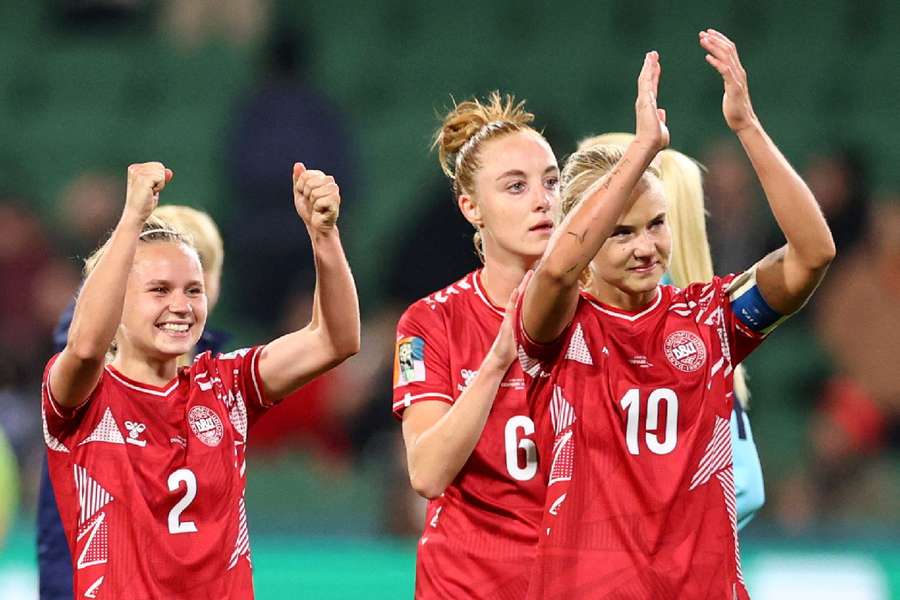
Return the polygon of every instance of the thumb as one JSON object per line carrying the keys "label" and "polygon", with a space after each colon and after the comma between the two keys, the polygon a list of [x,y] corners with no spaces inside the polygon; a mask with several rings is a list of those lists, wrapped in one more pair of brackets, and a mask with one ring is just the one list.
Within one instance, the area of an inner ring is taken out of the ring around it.
{"label": "thumb", "polygon": [[298,179],[306,169],[305,165],[301,162],[296,162],[293,166],[293,171],[292,175],[293,181],[296,185]]}
{"label": "thumb", "polygon": [[165,168],[165,183],[167,184],[172,180],[174,176],[174,172],[170,169],[169,168]]}

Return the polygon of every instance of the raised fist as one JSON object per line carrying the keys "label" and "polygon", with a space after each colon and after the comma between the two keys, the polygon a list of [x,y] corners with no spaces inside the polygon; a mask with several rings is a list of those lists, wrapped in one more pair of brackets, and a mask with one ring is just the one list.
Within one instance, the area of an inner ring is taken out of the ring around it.
{"label": "raised fist", "polygon": [[334,229],[338,218],[341,200],[340,195],[340,190],[333,177],[317,170],[307,170],[303,163],[295,163],[293,171],[293,188],[295,208],[298,214],[308,227],[320,232],[326,232]]}
{"label": "raised fist", "polygon": [[159,162],[149,162],[129,165],[127,172],[127,185],[125,211],[129,212],[144,222],[157,205],[159,200],[159,194],[173,177],[173,172]]}

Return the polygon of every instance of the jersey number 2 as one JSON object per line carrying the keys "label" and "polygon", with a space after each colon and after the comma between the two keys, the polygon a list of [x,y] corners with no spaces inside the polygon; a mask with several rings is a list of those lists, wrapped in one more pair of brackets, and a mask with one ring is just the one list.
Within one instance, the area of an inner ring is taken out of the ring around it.
{"label": "jersey number 2", "polygon": [[[648,449],[655,454],[662,455],[673,451],[677,442],[678,399],[676,394],[673,390],[666,388],[660,388],[652,391],[649,396],[647,403],[645,442]],[[622,408],[627,410],[626,421],[626,442],[629,453],[637,456],[640,452],[638,437],[641,399],[639,388],[632,388],[627,391],[620,401]],[[661,402],[666,402],[666,420],[664,432],[660,432],[658,428],[659,409]]]}
{"label": "jersey number 2", "polygon": [[[525,436],[534,434],[535,430],[534,422],[528,416],[519,415],[511,417],[507,422],[504,433],[507,470],[512,478],[519,481],[527,481],[533,478],[537,471],[537,451],[535,442]],[[524,451],[524,466],[520,458],[520,450]],[[522,438],[519,437],[519,430],[522,430]]]}
{"label": "jersey number 2", "polygon": [[197,483],[196,478],[192,471],[188,469],[178,469],[170,474],[167,482],[169,491],[174,492],[178,491],[181,487],[181,483],[184,483],[186,490],[184,496],[173,506],[168,515],[168,528],[170,534],[191,533],[197,532],[197,528],[194,521],[180,521],[181,515],[195,499],[197,491]]}

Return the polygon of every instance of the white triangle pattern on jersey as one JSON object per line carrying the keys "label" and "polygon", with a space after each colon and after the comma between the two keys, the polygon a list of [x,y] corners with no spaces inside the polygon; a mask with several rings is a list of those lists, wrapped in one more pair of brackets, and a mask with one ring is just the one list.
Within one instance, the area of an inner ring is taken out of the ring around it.
{"label": "white triangle pattern on jersey", "polygon": [[109,407],[107,407],[101,420],[90,435],[78,444],[79,446],[93,442],[105,442],[117,444],[125,444],[125,441]]}
{"label": "white triangle pattern on jersey", "polygon": [[732,459],[731,433],[729,421],[717,415],[712,437],[699,464],[696,472],[692,479],[689,490],[693,490],[697,486],[705,484],[717,472],[732,465]]}
{"label": "white triangle pattern on jersey", "polygon": [[43,405],[41,410],[42,416],[42,425],[45,444],[51,450],[67,453],[70,452],[67,447],[49,432],[45,411]]}
{"label": "white triangle pattern on jersey", "polygon": [[565,358],[586,365],[594,365],[593,360],[585,340],[583,330],[579,322],[570,340],[569,346],[566,353]]}
{"label": "white triangle pattern on jersey", "polygon": [[232,403],[229,411],[229,419],[236,431],[239,432],[244,441],[247,437],[248,421],[246,407],[243,397],[240,393],[235,395],[229,392],[229,401]]}
{"label": "white triangle pattern on jersey", "polygon": [[250,550],[246,511],[243,495],[239,500],[238,531],[234,549],[227,568],[229,570],[234,568],[237,564],[240,557],[246,554],[249,561],[249,556]]}
{"label": "white triangle pattern on jersey", "polygon": [[89,536],[76,563],[77,570],[83,569],[92,566],[106,563],[108,561],[109,531],[108,523],[106,523],[106,512],[100,512],[98,516],[88,525],[80,530],[77,536],[77,542],[86,536]]}
{"label": "white triangle pattern on jersey", "polygon": [[93,599],[97,598],[97,594],[105,576],[100,576],[85,592],[84,597]]}
{"label": "white triangle pattern on jersey", "polygon": [[74,479],[79,496],[80,512],[78,525],[81,527],[86,523],[105,505],[114,500],[113,496],[90,476],[86,469],[76,464],[74,467]]}

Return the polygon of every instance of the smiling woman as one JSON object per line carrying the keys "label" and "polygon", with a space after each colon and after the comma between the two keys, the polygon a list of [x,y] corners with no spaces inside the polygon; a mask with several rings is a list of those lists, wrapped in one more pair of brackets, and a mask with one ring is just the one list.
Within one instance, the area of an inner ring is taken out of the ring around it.
{"label": "smiling woman", "polygon": [[108,241],[87,261],[85,281],[78,299],[65,348],[48,362],[42,388],[42,415],[50,475],[72,556],[76,597],[253,598],[244,494],[248,427],[280,399],[359,350],[359,313],[355,290],[336,227],[341,195],[333,178],[295,163],[293,171],[294,206],[309,232],[317,267],[316,301],[308,326],[266,344],[224,354],[200,353],[189,367],[178,367],[178,357],[192,351],[204,330],[208,306],[200,257],[188,238],[152,213],[172,173],[159,162],[129,166],[127,195],[122,217]]}

